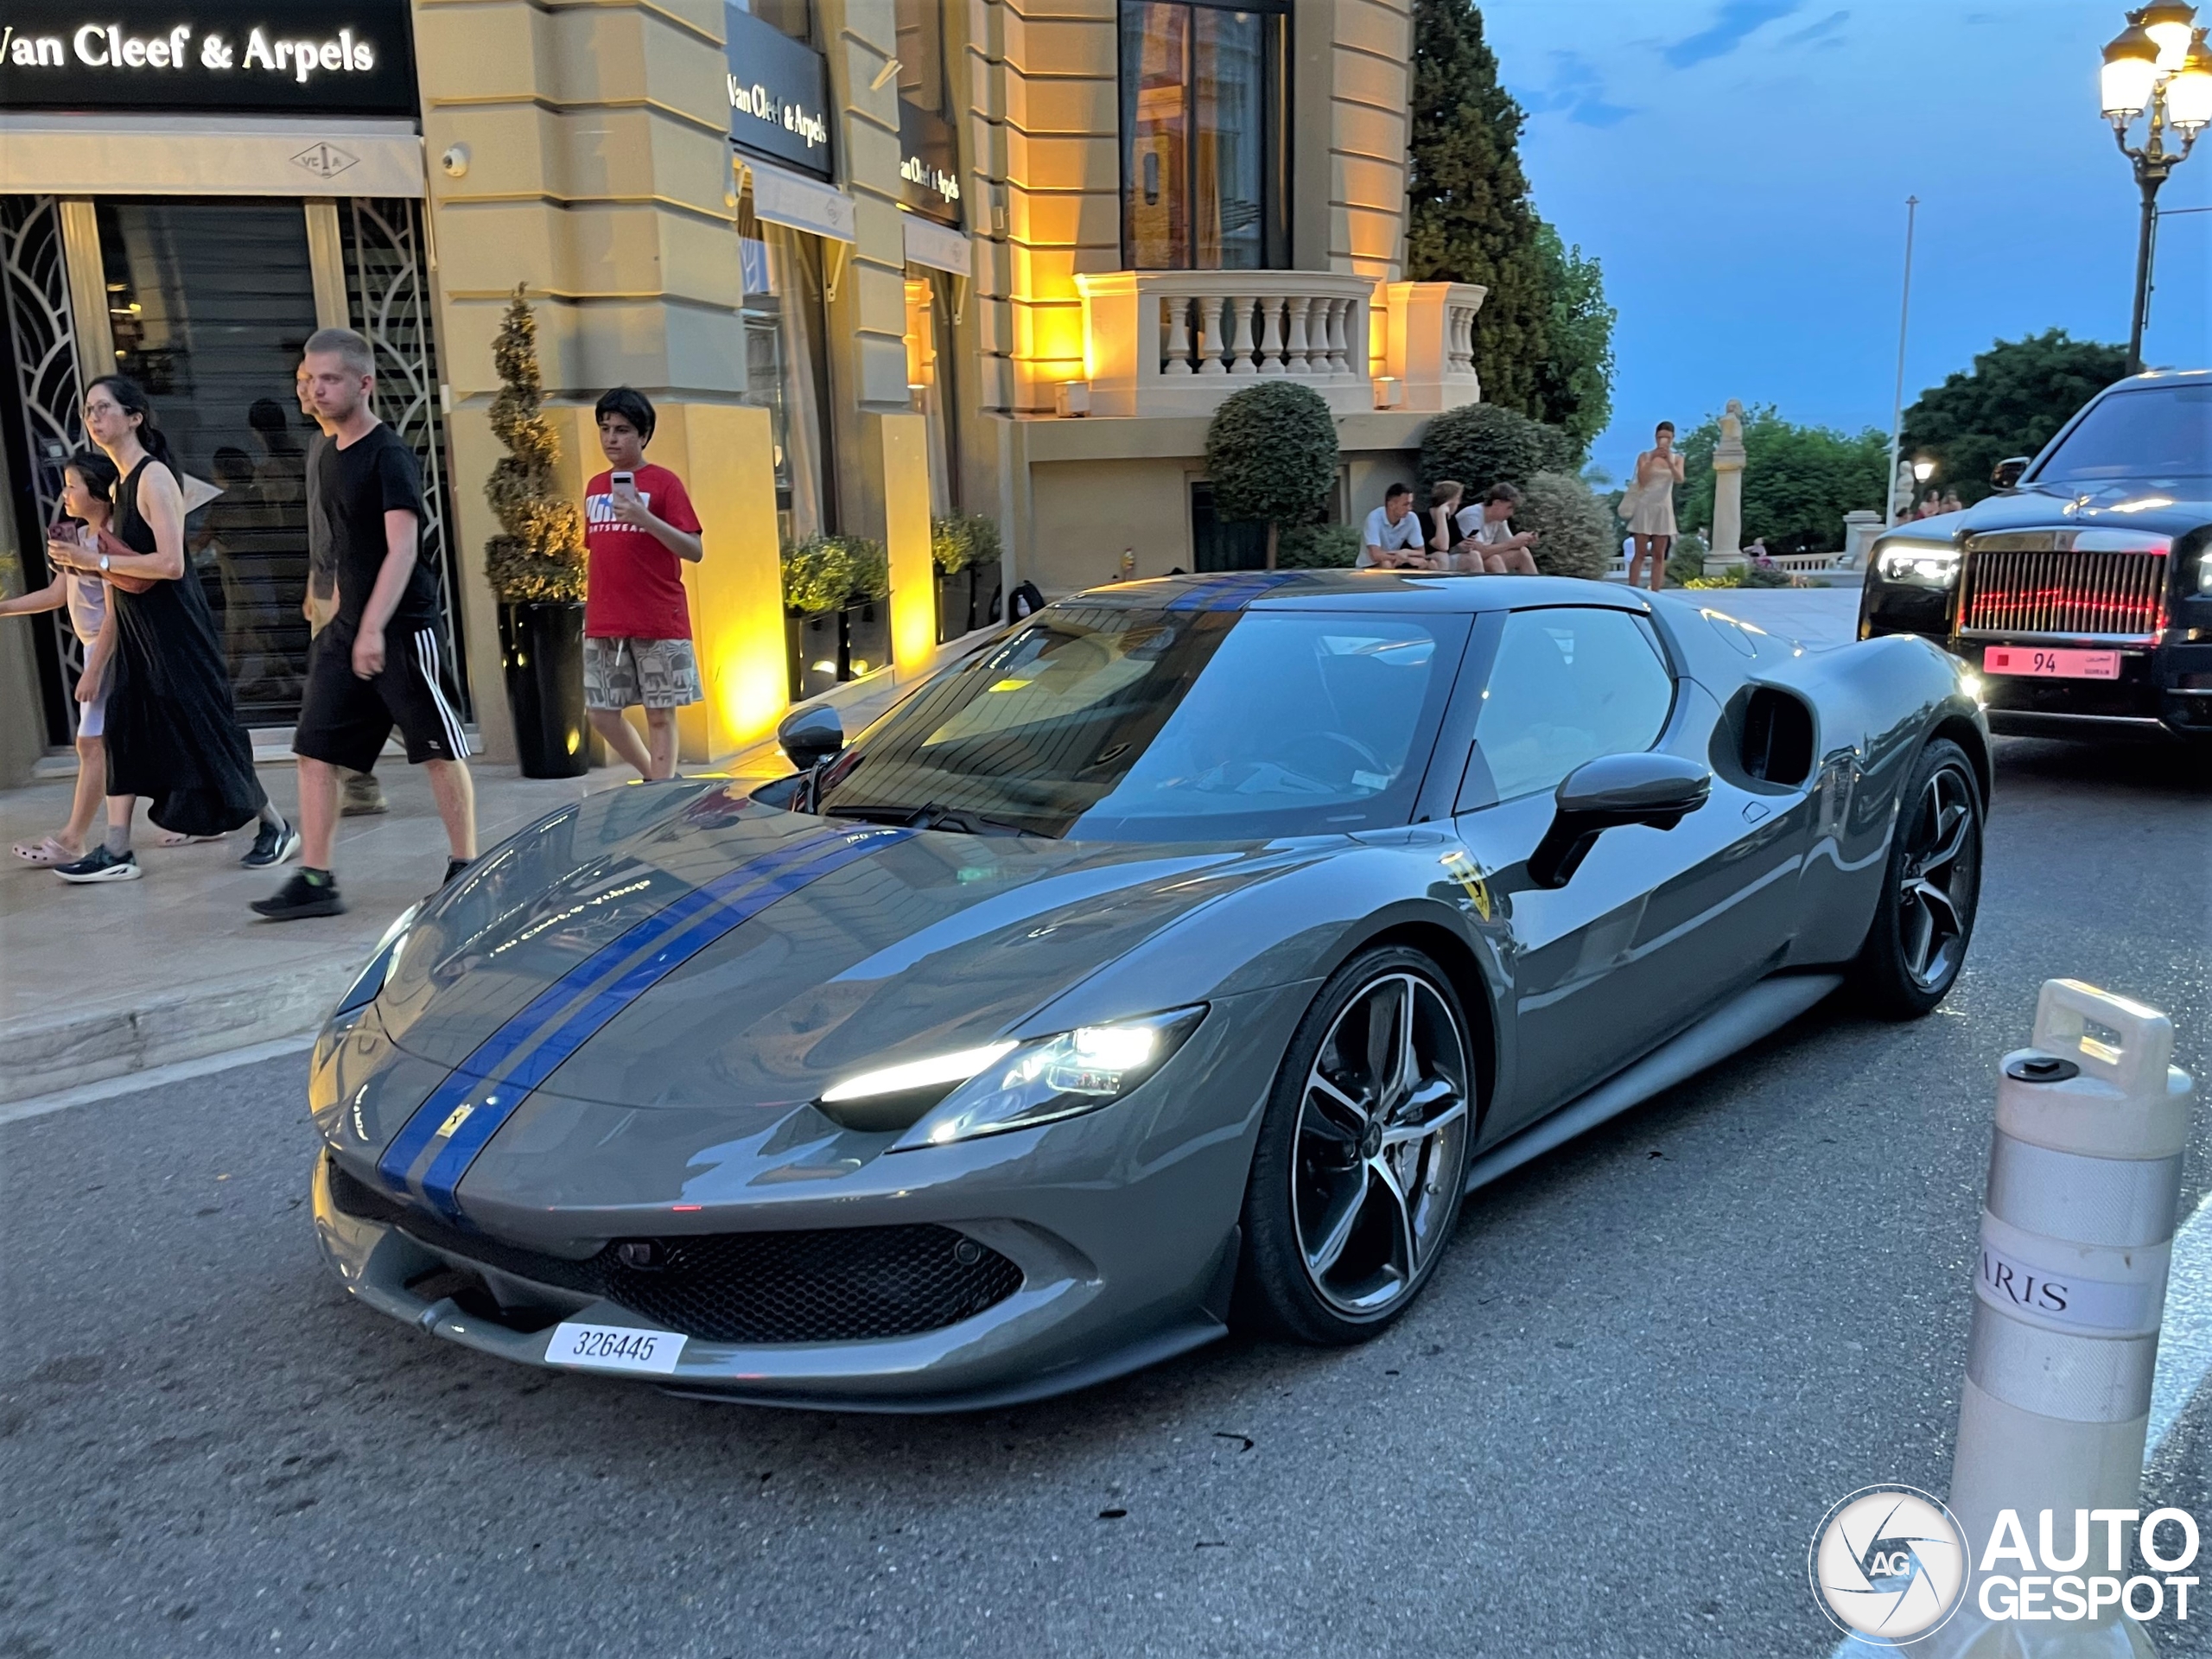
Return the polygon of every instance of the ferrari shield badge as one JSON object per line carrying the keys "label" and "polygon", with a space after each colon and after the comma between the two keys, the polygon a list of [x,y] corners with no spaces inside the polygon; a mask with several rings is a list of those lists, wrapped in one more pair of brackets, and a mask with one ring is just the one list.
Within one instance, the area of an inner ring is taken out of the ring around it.
{"label": "ferrari shield badge", "polygon": [[1461,887],[1480,918],[1485,921],[1491,919],[1492,902],[1481,871],[1464,850],[1455,849],[1445,855],[1440,861],[1446,871]]}

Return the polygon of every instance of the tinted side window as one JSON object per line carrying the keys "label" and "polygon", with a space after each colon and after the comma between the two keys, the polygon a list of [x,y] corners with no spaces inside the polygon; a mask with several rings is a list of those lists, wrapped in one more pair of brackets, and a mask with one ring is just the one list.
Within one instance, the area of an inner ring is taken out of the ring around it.
{"label": "tinted side window", "polygon": [[1476,729],[1476,747],[1500,801],[1551,788],[1576,766],[1601,755],[1648,750],[1663,728],[1673,701],[1674,681],[1643,620],[1629,613],[1599,609],[1560,608],[1514,613],[1505,622]]}

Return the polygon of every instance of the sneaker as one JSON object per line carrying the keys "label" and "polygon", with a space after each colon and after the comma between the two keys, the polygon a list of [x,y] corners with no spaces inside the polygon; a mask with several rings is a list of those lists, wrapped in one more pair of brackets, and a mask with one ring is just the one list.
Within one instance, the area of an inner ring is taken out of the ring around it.
{"label": "sneaker", "polygon": [[138,880],[143,873],[133,853],[127,851],[118,856],[110,852],[104,844],[95,846],[89,854],[72,862],[53,866],[53,873],[65,881],[73,884],[86,884]]}
{"label": "sneaker", "polygon": [[287,822],[273,825],[264,822],[259,827],[252,847],[240,860],[242,866],[251,868],[271,868],[287,862],[298,855],[302,847],[302,838],[297,830]]}
{"label": "sneaker", "polygon": [[253,901],[250,907],[265,918],[281,920],[342,914],[346,911],[331,874],[303,868],[295,872],[282,889],[271,898]]}
{"label": "sneaker", "polygon": [[349,773],[344,777],[341,790],[340,816],[368,816],[383,814],[388,811],[388,804],[379,782],[372,773]]}
{"label": "sneaker", "polygon": [[459,858],[449,858],[445,874],[441,883],[441,887],[449,885],[472,865],[474,860]]}

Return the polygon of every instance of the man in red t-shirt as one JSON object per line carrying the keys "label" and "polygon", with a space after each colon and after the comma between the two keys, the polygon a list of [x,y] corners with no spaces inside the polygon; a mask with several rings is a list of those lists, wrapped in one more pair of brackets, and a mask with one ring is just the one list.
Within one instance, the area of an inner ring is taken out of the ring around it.
{"label": "man in red t-shirt", "polygon": [[[585,537],[588,558],[584,650],[585,702],[592,727],[620,756],[649,780],[673,776],[677,744],[675,709],[702,699],[680,564],[703,557],[701,527],[682,482],[674,473],[644,460],[657,420],[652,404],[640,393],[622,386],[603,395],[594,406],[600,441],[611,468],[592,479],[587,488]],[[621,711],[641,704],[645,709],[648,740],[642,743]]]}

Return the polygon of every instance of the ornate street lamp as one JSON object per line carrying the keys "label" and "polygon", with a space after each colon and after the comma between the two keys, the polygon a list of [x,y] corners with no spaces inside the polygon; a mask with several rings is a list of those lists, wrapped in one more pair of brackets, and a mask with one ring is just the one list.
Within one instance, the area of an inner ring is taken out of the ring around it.
{"label": "ornate street lamp", "polygon": [[[2206,48],[2206,30],[2194,27],[2195,9],[2177,0],[2158,0],[2128,15],[2128,27],[2104,48],[2100,85],[2101,107],[2122,152],[2131,159],[2142,200],[2129,350],[2130,372],[2142,369],[2142,337],[2146,319],[2157,192],[2175,167],[2188,156],[2200,131],[2212,120],[2212,52]],[[2148,116],[2145,141],[2138,146],[2128,142],[2132,125]],[[2169,130],[2180,137],[2178,147],[2168,143]]]}

